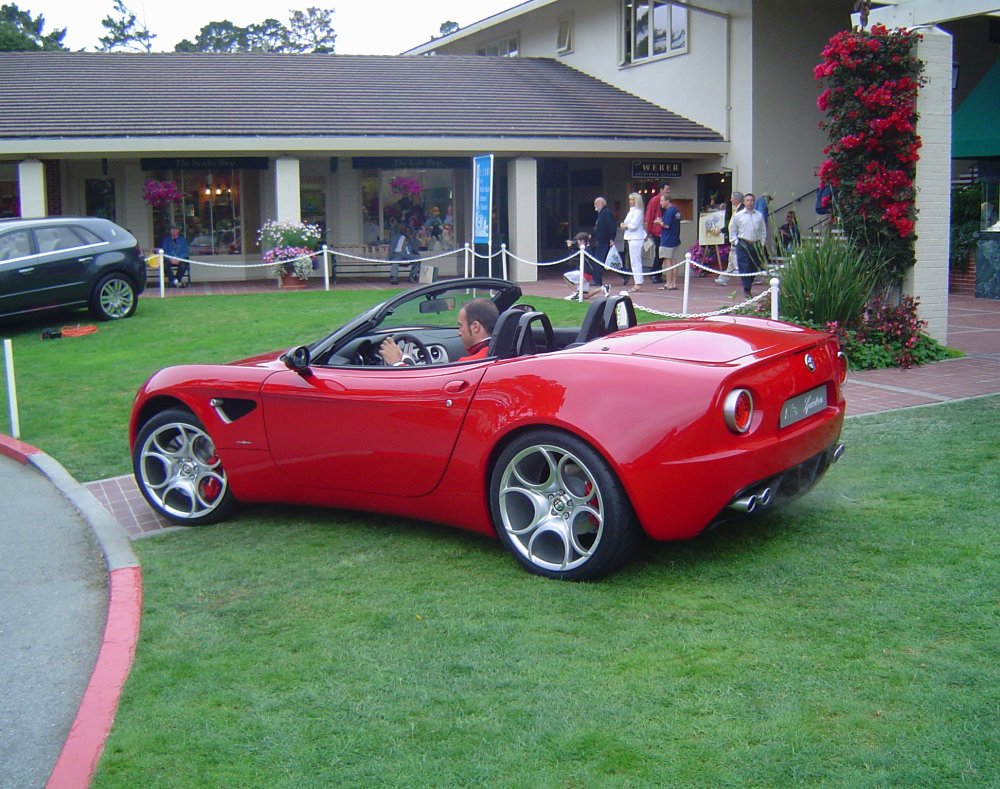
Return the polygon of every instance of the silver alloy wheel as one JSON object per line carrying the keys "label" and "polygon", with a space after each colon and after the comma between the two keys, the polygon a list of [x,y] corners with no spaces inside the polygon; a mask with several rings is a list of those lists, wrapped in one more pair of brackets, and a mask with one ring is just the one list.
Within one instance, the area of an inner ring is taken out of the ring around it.
{"label": "silver alloy wheel", "polygon": [[533,565],[544,569],[560,571],[571,570],[586,563],[597,549],[605,530],[605,510],[601,490],[593,474],[581,460],[564,448],[548,444],[529,446],[512,457],[503,472],[498,493],[498,503],[502,524],[514,548]]}
{"label": "silver alloy wheel", "polygon": [[131,314],[136,296],[133,289],[126,280],[118,278],[111,278],[102,287],[99,294],[99,302],[101,311],[110,319],[118,319],[126,317]]}
{"label": "silver alloy wheel", "polygon": [[164,512],[178,519],[196,519],[208,515],[223,503],[227,489],[227,479],[211,439],[203,430],[190,424],[175,421],[162,425],[149,434],[141,448],[138,469],[141,483],[146,492]]}

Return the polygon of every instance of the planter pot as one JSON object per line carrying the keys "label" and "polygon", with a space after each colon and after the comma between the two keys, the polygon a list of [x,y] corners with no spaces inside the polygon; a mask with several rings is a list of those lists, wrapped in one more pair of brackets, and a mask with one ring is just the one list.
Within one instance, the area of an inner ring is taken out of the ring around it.
{"label": "planter pot", "polygon": [[292,274],[288,273],[284,273],[280,280],[280,287],[283,289],[305,289],[309,285],[307,281],[299,279]]}

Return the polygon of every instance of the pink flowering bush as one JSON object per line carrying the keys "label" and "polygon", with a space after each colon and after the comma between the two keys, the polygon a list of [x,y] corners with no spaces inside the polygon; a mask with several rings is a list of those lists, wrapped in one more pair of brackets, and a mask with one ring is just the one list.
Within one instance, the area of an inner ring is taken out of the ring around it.
{"label": "pink flowering bush", "polygon": [[886,263],[885,274],[889,282],[898,282],[914,263],[915,193],[913,182],[921,141],[916,132],[916,97],[922,82],[922,63],[912,54],[920,34],[911,31],[891,30],[876,24],[869,30],[843,31],[832,37],[822,52],[822,61],[813,69],[815,78],[826,85],[816,103],[827,118],[819,125],[828,132],[830,143],[823,149],[827,158],[817,171],[822,185],[832,186],[837,219],[853,243],[873,251]]}
{"label": "pink flowering bush", "polygon": [[728,261],[730,249],[730,244],[715,245],[714,248],[708,246],[704,247],[696,243],[689,248],[688,252],[691,256],[692,261],[706,266],[721,266],[724,270]]}
{"label": "pink flowering bush", "polygon": [[307,280],[315,267],[314,251],[304,247],[286,246],[280,246],[269,250],[262,256],[262,260],[266,263],[272,264],[271,273],[279,277],[287,273],[292,274],[300,280]]}
{"label": "pink flowering bush", "polygon": [[154,208],[162,208],[174,202],[180,201],[182,196],[176,184],[172,181],[159,181],[150,179],[145,182],[143,197],[144,201],[150,206]]}
{"label": "pink flowering bush", "polygon": [[879,298],[875,298],[858,324],[850,328],[839,322],[827,323],[825,328],[835,334],[842,348],[847,355],[852,369],[875,369],[893,367],[905,368],[946,358],[950,355],[947,349],[925,334],[926,322],[917,317],[919,299],[905,296],[898,305],[888,304]]}

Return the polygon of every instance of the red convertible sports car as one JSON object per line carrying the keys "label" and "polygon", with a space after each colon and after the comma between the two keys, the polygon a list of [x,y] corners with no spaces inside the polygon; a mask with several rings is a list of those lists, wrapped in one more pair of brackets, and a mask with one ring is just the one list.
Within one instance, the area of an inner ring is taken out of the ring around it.
{"label": "red convertible sports car", "polygon": [[[832,336],[789,324],[742,316],[636,324],[634,307],[626,295],[594,300],[579,327],[554,328],[545,314],[519,302],[521,289],[504,279],[455,279],[418,287],[378,305],[311,345],[222,365],[186,365],[154,373],[137,394],[129,427],[133,464],[139,487],[154,509],[175,523],[198,526],[228,517],[238,502],[281,502],[364,510],[432,521],[497,536],[528,571],[553,578],[594,579],[623,566],[645,535],[660,541],[689,538],[716,524],[762,512],[811,488],[840,454],[847,363]],[[464,302],[485,295],[501,312],[485,358],[460,362],[464,347],[454,328]],[[388,367],[376,351],[390,334],[412,364]]]}

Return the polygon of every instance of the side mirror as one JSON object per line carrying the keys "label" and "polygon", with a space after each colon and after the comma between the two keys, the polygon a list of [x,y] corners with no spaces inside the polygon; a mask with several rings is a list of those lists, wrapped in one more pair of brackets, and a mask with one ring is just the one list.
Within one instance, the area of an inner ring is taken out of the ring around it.
{"label": "side mirror", "polygon": [[280,358],[289,369],[302,374],[309,374],[309,368],[311,361],[311,355],[308,346],[299,346],[288,351]]}

